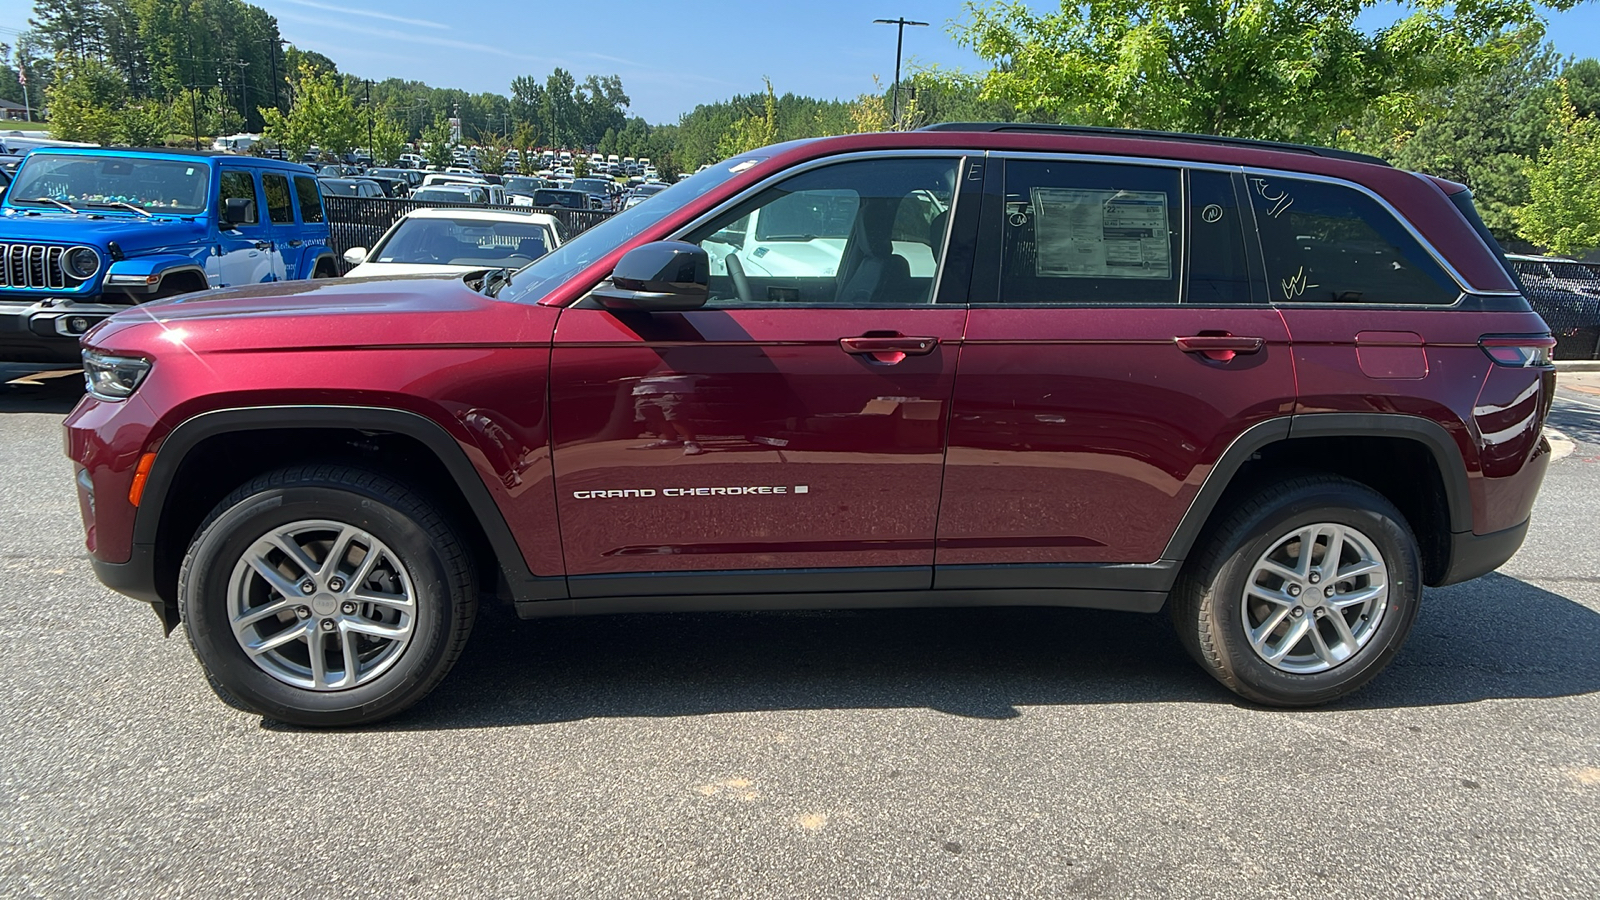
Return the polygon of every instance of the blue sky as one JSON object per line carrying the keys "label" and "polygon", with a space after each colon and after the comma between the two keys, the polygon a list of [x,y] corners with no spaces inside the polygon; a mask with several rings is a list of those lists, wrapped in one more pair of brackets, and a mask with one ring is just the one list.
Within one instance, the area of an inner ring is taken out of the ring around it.
{"label": "blue sky", "polygon": [[[914,0],[813,0],[809,2],[624,0],[596,3],[479,2],[460,7],[437,0],[251,0],[276,15],[283,36],[298,46],[327,54],[345,71],[376,79],[392,77],[421,80],[435,86],[508,93],[511,78],[527,73],[542,79],[556,65],[572,70],[580,80],[588,74],[619,74],[633,102],[631,111],[654,123],[671,122],[697,104],[761,90],[761,76],[770,76],[776,90],[827,98],[849,98],[871,89],[874,74],[889,85],[894,69],[895,28],[872,23],[872,19],[901,16],[930,23],[930,27],[906,29],[906,59],[949,68],[980,68],[980,61],[949,38],[948,25],[964,12],[960,0],[925,2]],[[1561,53],[1600,57],[1600,2],[1593,0],[1570,12],[1552,15],[1549,36]],[[9,42],[31,13],[32,0],[0,0],[0,40]],[[1375,27],[1394,19],[1398,6],[1371,9],[1364,20]],[[1042,9],[1055,4],[1036,0],[1029,5]]]}

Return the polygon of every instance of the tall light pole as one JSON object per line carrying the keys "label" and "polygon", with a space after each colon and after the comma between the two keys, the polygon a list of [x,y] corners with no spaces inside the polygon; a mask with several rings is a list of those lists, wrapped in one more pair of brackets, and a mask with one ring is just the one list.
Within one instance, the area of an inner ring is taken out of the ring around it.
{"label": "tall light pole", "polygon": [[276,60],[282,45],[287,44],[286,40],[279,38],[264,38],[259,41],[266,45],[271,69],[271,106],[275,109],[281,109],[279,104],[280,90],[277,71]]}
{"label": "tall light pole", "polygon": [[373,113],[370,95],[370,88],[372,84],[370,78],[364,81],[366,91],[365,94],[365,104],[367,108],[368,126],[368,146],[367,148],[369,160],[375,163],[376,159],[375,151],[373,147]]}
{"label": "tall light pole", "polygon": [[896,25],[898,30],[894,81],[893,90],[892,127],[898,128],[899,124],[898,111],[898,96],[904,27],[909,26],[927,26],[929,23],[906,20],[903,16],[892,20],[888,19],[880,19],[874,20],[874,24],[881,24]]}

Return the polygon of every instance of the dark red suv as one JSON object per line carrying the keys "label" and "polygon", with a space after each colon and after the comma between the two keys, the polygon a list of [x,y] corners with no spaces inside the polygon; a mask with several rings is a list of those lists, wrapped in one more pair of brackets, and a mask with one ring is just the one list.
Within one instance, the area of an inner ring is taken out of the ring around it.
{"label": "dark red suv", "polygon": [[226,701],[287,722],[334,725],[372,721],[410,706],[443,678],[465,645],[481,597],[507,601],[523,617],[639,611],[984,605],[1085,606],[1150,613],[1165,607],[1200,665],[1245,698],[1286,707],[1326,702],[1362,686],[1396,655],[1416,616],[1422,588],[1477,577],[1506,561],[1521,544],[1550,452],[1540,433],[1553,390],[1549,337],[1460,186],[1338,151],[1215,138],[1038,126],[966,125],[780,144],[724,162],[604,222],[522,270],[374,281],[265,284],[147,304],[112,317],[83,340],[90,392],[66,422],[93,564],[106,585],[151,603],[169,629],[182,622],[214,688]]}

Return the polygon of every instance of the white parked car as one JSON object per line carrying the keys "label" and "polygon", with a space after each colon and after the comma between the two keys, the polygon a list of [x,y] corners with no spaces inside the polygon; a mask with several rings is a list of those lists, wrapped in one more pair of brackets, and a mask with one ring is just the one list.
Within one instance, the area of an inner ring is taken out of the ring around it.
{"label": "white parked car", "polygon": [[445,209],[420,209],[410,212],[388,230],[371,249],[356,247],[345,252],[344,260],[354,267],[345,275],[351,279],[409,274],[436,274],[461,273],[490,268],[520,268],[561,245],[563,233],[560,221],[550,214],[514,211]]}

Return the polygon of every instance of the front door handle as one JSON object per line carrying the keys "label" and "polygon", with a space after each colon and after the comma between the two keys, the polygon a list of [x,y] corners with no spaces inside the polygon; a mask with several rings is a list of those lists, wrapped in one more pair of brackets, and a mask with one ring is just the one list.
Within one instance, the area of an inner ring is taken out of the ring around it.
{"label": "front door handle", "polygon": [[255,249],[264,251],[272,249],[273,245],[271,241],[258,241],[254,243]]}
{"label": "front door handle", "polygon": [[288,241],[288,246],[292,248],[297,248],[301,246],[303,242],[299,239],[296,239]]}
{"label": "front door handle", "polygon": [[892,365],[900,362],[908,356],[918,356],[930,354],[939,344],[938,337],[911,337],[898,334],[882,335],[870,335],[841,338],[839,342],[845,353],[866,357],[869,362],[885,365]]}
{"label": "front door handle", "polygon": [[1213,334],[1179,337],[1173,339],[1180,350],[1187,353],[1199,353],[1212,360],[1225,362],[1231,360],[1238,354],[1253,354],[1258,352],[1265,346],[1265,340],[1260,337],[1238,336],[1227,334]]}

